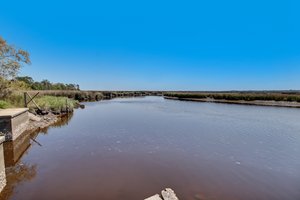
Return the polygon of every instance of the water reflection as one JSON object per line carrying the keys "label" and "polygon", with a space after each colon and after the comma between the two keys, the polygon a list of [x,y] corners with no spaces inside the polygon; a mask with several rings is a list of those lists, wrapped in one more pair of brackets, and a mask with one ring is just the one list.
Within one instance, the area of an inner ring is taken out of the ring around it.
{"label": "water reflection", "polygon": [[63,116],[62,116],[60,120],[53,124],[49,127],[44,128],[39,130],[39,133],[47,134],[49,129],[49,128],[54,127],[58,128],[68,125],[68,124],[71,120],[73,116],[73,113],[68,113],[70,114],[67,114]]}
{"label": "water reflection", "polygon": [[69,114],[64,116],[57,122],[48,127],[32,132],[29,131],[25,132],[14,141],[7,142],[3,143],[6,172],[7,185],[1,193],[0,195],[0,199],[3,200],[9,199],[13,193],[16,186],[23,182],[29,181],[35,177],[37,173],[36,171],[37,165],[28,163],[22,163],[20,160],[24,154],[26,154],[31,146],[36,145],[42,146],[42,144],[37,141],[36,138],[39,134],[47,134],[49,129],[52,127],[61,127],[67,125],[72,118],[73,114]]}
{"label": "water reflection", "polygon": [[38,132],[39,131],[36,131],[32,133],[28,132],[26,132],[20,136],[14,141],[6,142],[3,145],[4,149],[5,167],[11,167],[15,166],[22,156],[32,144],[31,142],[31,138],[35,138],[37,136]]}
{"label": "water reflection", "polygon": [[0,199],[4,200],[8,199],[13,195],[15,187],[24,182],[32,180],[36,175],[36,165],[25,164],[21,163],[17,163],[14,167],[10,167],[6,169],[6,174],[7,184],[3,191],[2,191],[0,195]]}

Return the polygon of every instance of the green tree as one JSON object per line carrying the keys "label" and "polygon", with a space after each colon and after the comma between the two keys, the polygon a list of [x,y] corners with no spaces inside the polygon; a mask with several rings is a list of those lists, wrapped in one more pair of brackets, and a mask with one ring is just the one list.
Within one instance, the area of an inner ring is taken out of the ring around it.
{"label": "green tree", "polygon": [[28,86],[33,87],[31,86],[35,83],[34,82],[33,78],[28,76],[23,76],[25,77],[16,77],[16,80],[25,82]]}
{"label": "green tree", "polygon": [[15,78],[23,64],[30,64],[30,60],[29,53],[19,48],[15,48],[14,46],[7,44],[7,43],[0,35],[0,97],[1,99],[6,97],[7,96],[11,93],[10,84],[10,79]]}
{"label": "green tree", "polygon": [[30,60],[29,53],[19,48],[15,48],[14,46],[7,44],[7,43],[0,35],[0,76],[5,79],[8,79],[13,78],[16,76],[23,64],[30,64]]}
{"label": "green tree", "polygon": [[51,88],[51,82],[46,79],[44,80],[43,81],[42,79],[41,84],[43,88],[43,90],[50,90]]}

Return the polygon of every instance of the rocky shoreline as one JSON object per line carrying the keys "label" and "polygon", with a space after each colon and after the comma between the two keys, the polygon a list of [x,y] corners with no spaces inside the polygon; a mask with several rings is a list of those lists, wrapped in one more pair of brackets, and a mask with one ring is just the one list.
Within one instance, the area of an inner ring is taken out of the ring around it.
{"label": "rocky shoreline", "polygon": [[47,128],[48,127],[54,124],[60,120],[62,116],[63,115],[56,115],[50,112],[51,113],[49,113],[45,115],[40,115],[29,113],[29,123],[28,123],[26,131],[32,132],[37,131],[41,129]]}

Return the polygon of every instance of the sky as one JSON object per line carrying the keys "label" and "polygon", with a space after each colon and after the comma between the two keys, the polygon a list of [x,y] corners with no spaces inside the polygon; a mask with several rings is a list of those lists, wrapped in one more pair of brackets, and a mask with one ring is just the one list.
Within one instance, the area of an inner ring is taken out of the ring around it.
{"label": "sky", "polygon": [[30,76],[39,81],[47,79],[53,82],[75,83],[80,85],[81,89],[92,90],[265,90],[300,89],[300,16],[299,11],[300,3],[295,0],[205,0],[190,1],[148,0],[127,1],[115,0],[98,1],[94,0],[76,1],[53,0],[49,1],[31,0],[0,0],[0,35],[9,43],[26,50],[31,54],[32,65],[21,68],[20,76]]}

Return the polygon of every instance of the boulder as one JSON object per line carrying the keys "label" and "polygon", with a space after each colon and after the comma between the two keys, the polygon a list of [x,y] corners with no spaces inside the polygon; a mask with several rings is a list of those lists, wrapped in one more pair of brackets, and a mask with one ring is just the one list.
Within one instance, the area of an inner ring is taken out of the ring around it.
{"label": "boulder", "polygon": [[161,192],[162,194],[163,199],[166,200],[178,200],[178,199],[175,193],[172,189],[168,188],[167,188]]}

